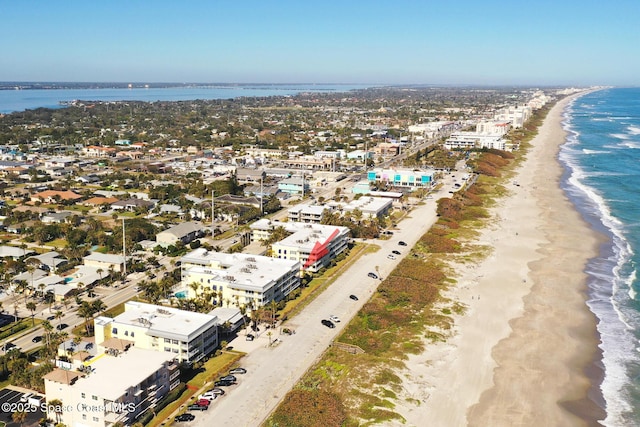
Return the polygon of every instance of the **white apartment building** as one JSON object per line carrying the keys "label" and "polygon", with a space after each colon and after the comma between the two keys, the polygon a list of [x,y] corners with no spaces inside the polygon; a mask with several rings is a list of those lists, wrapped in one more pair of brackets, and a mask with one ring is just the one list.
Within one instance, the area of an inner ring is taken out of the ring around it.
{"label": "white apartment building", "polygon": [[215,316],[133,301],[127,301],[125,305],[125,312],[113,318],[99,316],[94,320],[95,328],[95,338],[99,352],[105,344],[114,338],[132,342],[137,348],[148,349],[164,353],[185,363],[193,363],[212,353],[218,347],[218,338],[217,327],[219,322]]}
{"label": "white apartment building", "polygon": [[298,262],[302,269],[315,272],[328,265],[333,258],[346,250],[349,242],[350,230],[346,227],[296,222],[281,222],[264,219],[256,222],[250,226],[252,231],[252,241],[267,240],[274,229],[282,226],[290,235],[279,242],[272,244],[272,257],[287,260],[293,260]]}
{"label": "white apartment building", "polygon": [[494,149],[510,151],[512,149],[512,145],[500,135],[487,135],[474,132],[458,132],[452,134],[443,144],[445,148],[449,150],[458,149],[466,150],[467,149]]}
{"label": "white apartment building", "polygon": [[[258,307],[266,305],[273,301],[277,302],[284,299],[289,293],[300,286],[300,264],[297,260],[279,259],[269,257],[239,253],[231,254],[208,251],[203,248],[199,248],[180,258],[183,290],[190,297],[194,297],[198,294],[209,292],[218,297],[233,304]],[[197,284],[197,289],[193,289],[193,284]]]}
{"label": "white apartment building", "polygon": [[154,407],[159,400],[180,383],[178,365],[173,362],[171,354],[130,347],[126,351],[118,352],[113,351],[94,358],[85,369],[84,373],[56,368],[44,376],[46,401],[60,400],[60,407],[47,404],[47,417],[70,427],[108,427],[116,425],[133,425],[142,414]]}

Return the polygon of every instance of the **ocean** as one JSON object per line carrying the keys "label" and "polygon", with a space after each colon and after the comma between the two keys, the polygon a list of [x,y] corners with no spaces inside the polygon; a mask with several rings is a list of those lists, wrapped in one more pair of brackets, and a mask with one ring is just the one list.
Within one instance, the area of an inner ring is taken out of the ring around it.
{"label": "ocean", "polygon": [[568,135],[558,157],[567,169],[562,184],[567,194],[589,224],[607,237],[607,242],[601,246],[599,256],[588,263],[587,268],[589,292],[588,306],[597,317],[603,357],[604,377],[601,388],[607,414],[604,424],[608,426],[640,426],[640,284],[638,280],[638,267],[640,263],[640,192],[638,186],[640,175],[640,88],[610,88],[590,93],[574,100],[565,111],[563,125]]}
{"label": "ocean", "polygon": [[59,103],[76,100],[95,101],[143,101],[147,102],[162,101],[174,101],[228,99],[243,97],[289,96],[304,92],[342,92],[370,87],[366,85],[312,84],[267,85],[203,86],[187,86],[160,88],[146,88],[142,87],[126,88],[74,89],[48,89],[0,90],[0,113],[9,113],[39,108],[60,108],[65,107]]}

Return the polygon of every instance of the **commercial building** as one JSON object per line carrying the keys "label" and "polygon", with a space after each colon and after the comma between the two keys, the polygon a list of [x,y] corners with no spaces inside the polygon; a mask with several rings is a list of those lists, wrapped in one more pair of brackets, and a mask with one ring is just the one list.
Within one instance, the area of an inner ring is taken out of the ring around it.
{"label": "commercial building", "polygon": [[387,185],[392,187],[413,189],[416,188],[430,188],[433,184],[435,171],[431,170],[390,169],[374,169],[367,172],[367,179],[371,184],[375,183],[381,185]]}
{"label": "commercial building", "polygon": [[199,248],[180,258],[183,290],[177,297],[193,297],[206,292],[216,296],[218,300],[227,301],[239,307],[243,305],[257,307],[266,305],[272,301],[278,302],[286,297],[292,291],[300,286],[300,264],[297,260],[278,259],[269,257],[237,253],[231,254],[209,251],[203,248]]}
{"label": "commercial building", "polygon": [[[123,425],[132,425],[147,411],[153,408],[161,398],[180,384],[178,364],[174,363],[170,354],[130,347],[126,351],[105,353],[96,357],[85,367],[84,372],[56,369],[44,376],[47,411],[47,417],[70,427],[82,426],[91,427],[109,427],[119,423]],[[62,404],[56,406],[49,403],[58,399]]]}
{"label": "commercial building", "polygon": [[109,339],[118,339],[132,342],[138,348],[148,349],[169,354],[174,358],[187,363],[197,362],[214,351],[218,345],[218,335],[217,330],[218,320],[215,316],[133,301],[125,302],[125,312],[113,318],[105,317],[99,317],[95,319],[95,339],[100,352],[101,347],[109,348]]}

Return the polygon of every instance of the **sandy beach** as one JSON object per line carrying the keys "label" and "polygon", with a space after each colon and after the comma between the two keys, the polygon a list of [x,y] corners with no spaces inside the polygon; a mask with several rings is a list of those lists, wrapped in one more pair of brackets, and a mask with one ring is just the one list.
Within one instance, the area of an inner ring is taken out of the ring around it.
{"label": "sandy beach", "polygon": [[579,216],[561,190],[560,181],[563,170],[557,160],[558,147],[564,142],[565,134],[561,127],[562,112],[570,99],[563,99],[551,110],[533,141],[526,160],[517,171],[517,176],[504,185],[511,191],[492,211],[492,225],[483,230],[478,243],[491,248],[491,254],[477,265],[465,264],[458,267],[458,283],[446,296],[467,305],[467,313],[457,318],[450,338],[441,343],[428,344],[424,353],[409,358],[404,376],[405,393],[396,409],[407,421],[406,425],[423,426],[586,426],[599,425],[595,420],[604,418],[604,413],[587,398],[594,374],[593,363],[599,358],[595,316],[586,307],[586,276],[583,270],[587,260],[596,255],[600,237]]}

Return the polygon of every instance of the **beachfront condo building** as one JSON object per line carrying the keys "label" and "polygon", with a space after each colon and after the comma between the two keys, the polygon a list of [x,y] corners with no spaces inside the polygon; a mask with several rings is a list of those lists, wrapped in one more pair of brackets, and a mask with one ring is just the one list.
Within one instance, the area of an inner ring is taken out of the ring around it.
{"label": "beachfront condo building", "polygon": [[419,188],[429,188],[433,185],[435,170],[429,170],[395,169],[381,169],[377,168],[367,172],[367,180],[372,184],[385,185],[396,188],[416,189]]}
{"label": "beachfront condo building", "polygon": [[95,328],[95,338],[99,354],[120,343],[130,343],[138,348],[147,349],[165,353],[178,360],[185,363],[194,363],[214,352],[218,345],[218,329],[219,319],[212,315],[187,311],[174,308],[160,306],[133,301],[125,302],[125,311],[113,318],[105,317],[98,317],[94,320]]}
{"label": "beachfront condo building", "polygon": [[[178,365],[173,360],[173,354],[132,347],[125,351],[104,353],[97,357],[81,372],[56,368],[44,376],[45,391],[47,406],[47,417],[67,426],[108,427],[116,425],[132,425],[146,412],[153,409],[159,400],[180,383]],[[60,405],[54,405],[50,402],[60,400]]]}
{"label": "beachfront condo building", "polygon": [[277,302],[282,300],[294,290],[300,286],[300,263],[296,260],[280,259],[262,256],[238,253],[231,254],[211,251],[202,248],[198,248],[187,254],[180,259],[181,263],[182,291],[175,295],[180,298],[194,298],[203,294],[207,294],[216,300],[237,306],[258,307],[266,305],[273,301]]}
{"label": "beachfront condo building", "polygon": [[350,239],[350,230],[346,227],[297,222],[281,222],[264,219],[256,222],[250,226],[252,233],[252,241],[268,240],[275,228],[282,227],[289,235],[285,238],[271,245],[271,257],[279,259],[297,261],[301,269],[312,272],[316,272],[330,264],[331,260],[346,250]]}

